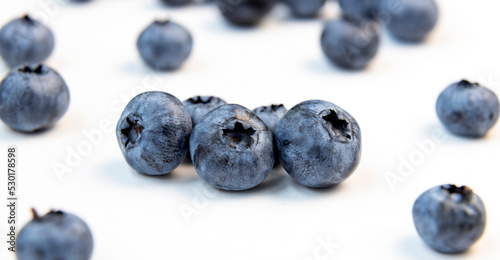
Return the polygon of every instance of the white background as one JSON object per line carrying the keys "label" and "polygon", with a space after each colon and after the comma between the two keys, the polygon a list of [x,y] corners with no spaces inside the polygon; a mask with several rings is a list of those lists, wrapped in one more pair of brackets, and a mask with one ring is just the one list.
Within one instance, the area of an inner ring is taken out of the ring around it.
{"label": "white background", "polygon": [[[322,20],[294,20],[289,17],[284,7],[278,7],[258,29],[242,30],[227,25],[212,4],[178,9],[165,8],[158,0],[95,0],[85,4],[72,4],[64,0],[50,1],[0,0],[0,25],[29,12],[45,21],[56,35],[56,49],[47,64],[60,72],[69,86],[72,100],[69,110],[55,128],[38,134],[20,134],[0,124],[0,169],[6,170],[6,146],[15,144],[19,149],[19,197],[18,220],[21,226],[30,220],[30,207],[36,207],[42,214],[53,207],[77,214],[90,225],[95,239],[94,259],[374,259],[449,259],[453,257],[433,252],[419,238],[412,224],[411,208],[417,196],[432,186],[446,183],[467,184],[481,196],[488,210],[488,223],[484,236],[466,253],[452,258],[457,259],[500,259],[500,206],[498,193],[500,148],[500,129],[499,124],[484,138],[478,140],[455,137],[446,132],[443,139],[433,140],[432,133],[444,131],[435,114],[434,107],[438,95],[447,85],[465,77],[482,83],[500,93],[500,40],[498,31],[500,2],[488,0],[467,0],[439,1],[440,22],[427,41],[419,45],[398,43],[384,32],[380,50],[376,58],[364,72],[348,72],[331,66],[323,56],[319,44]],[[145,90],[160,90],[168,92],[183,100],[195,95],[215,95],[250,108],[273,103],[284,103],[288,108],[306,99],[324,99],[339,105],[351,113],[359,122],[363,137],[363,154],[360,166],[351,178],[335,189],[315,190],[300,186],[281,169],[273,171],[262,185],[247,192],[222,192],[205,185],[191,166],[182,166],[166,177],[147,177],[134,172],[125,162],[117,144],[114,129],[122,108],[137,92]],[[171,73],[155,73],[142,63],[135,46],[139,33],[156,18],[166,17],[182,24],[192,32],[195,41],[193,53],[181,70]],[[384,176],[389,172],[398,174],[401,161],[410,158],[419,159],[404,180],[391,188]],[[7,208],[3,205],[0,209],[0,259],[16,259],[6,248]],[[336,2],[330,2],[322,14],[322,19],[335,18],[339,13]],[[6,172],[0,179],[0,198],[6,199]],[[71,172],[57,174],[54,165],[66,165]],[[422,157],[421,142],[427,142],[430,151]],[[0,74],[5,75],[9,69],[0,62]],[[93,133],[93,145],[84,134]],[[182,210],[194,213],[188,217]],[[111,125],[100,129],[101,123]]]}

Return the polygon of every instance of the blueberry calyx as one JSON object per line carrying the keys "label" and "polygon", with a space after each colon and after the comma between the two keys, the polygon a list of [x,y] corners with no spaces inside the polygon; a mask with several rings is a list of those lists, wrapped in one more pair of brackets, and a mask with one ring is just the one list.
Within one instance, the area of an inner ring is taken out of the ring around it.
{"label": "blueberry calyx", "polygon": [[63,211],[59,210],[52,210],[48,213],[51,214],[58,215],[62,215],[65,213]]}
{"label": "blueberry calyx", "polygon": [[49,212],[44,216],[40,216],[37,211],[33,208],[31,208],[31,211],[33,220],[40,221],[47,217],[48,216],[52,215],[56,215],[60,216],[66,214],[63,211],[59,210],[52,210]]}
{"label": "blueberry calyx", "polygon": [[39,220],[41,219],[37,212],[34,208],[31,208],[32,218],[35,220]]}
{"label": "blueberry calyx", "polygon": [[168,19],[164,20],[156,20],[155,19],[154,24],[164,26],[168,24],[169,22],[170,24],[170,20]]}
{"label": "blueberry calyx", "polygon": [[44,67],[43,65],[39,64],[35,66],[37,67],[28,66],[30,65],[24,66],[19,68],[18,71],[22,73],[33,74],[45,74],[47,71]]}
{"label": "blueberry calyx", "polygon": [[275,105],[273,104],[269,107],[271,107],[271,109],[273,112],[279,110],[277,109],[281,108],[285,106],[283,104]]}
{"label": "blueberry calyx", "polygon": [[477,87],[481,86],[477,83],[473,83],[467,80],[464,79],[460,81],[457,85],[460,87],[469,88]]}
{"label": "blueberry calyx", "polygon": [[337,139],[342,142],[348,142],[352,141],[352,132],[349,121],[339,112],[332,109],[324,111],[320,114],[324,114],[321,117],[327,125],[326,127],[328,131],[333,138]]}
{"label": "blueberry calyx", "polygon": [[440,189],[444,190],[448,192],[450,196],[459,196],[459,200],[463,202],[467,202],[471,200],[473,195],[473,190],[466,186],[457,187],[459,186],[448,184],[446,185],[442,185]]}
{"label": "blueberry calyx", "polygon": [[189,98],[188,101],[193,104],[209,104],[212,100],[214,98],[213,96],[205,97],[200,96],[196,96],[196,97]]}
{"label": "blueberry calyx", "polygon": [[129,148],[129,146],[136,144],[139,139],[141,135],[141,133],[144,128],[140,121],[141,120],[138,116],[130,115],[125,118],[125,120],[122,124],[122,129],[121,127],[120,131],[122,135],[122,139],[121,140],[125,148]]}
{"label": "blueberry calyx", "polygon": [[[243,2],[242,7],[244,5],[248,7],[253,8],[257,10],[261,10],[266,8],[266,4],[265,1],[249,1],[244,3]],[[223,11],[233,11],[229,8],[226,8],[228,9]],[[237,2],[241,2],[243,1],[235,1]]]}
{"label": "blueberry calyx", "polygon": [[34,25],[34,20],[27,14],[25,14],[22,18],[23,21],[27,23],[32,25],[33,23]]}
{"label": "blueberry calyx", "polygon": [[260,112],[262,113],[269,110],[269,111],[274,112],[276,112],[279,108],[283,108],[285,106],[282,104],[278,104],[280,105],[271,104],[273,105],[267,106],[260,108]]}
{"label": "blueberry calyx", "polygon": [[251,136],[255,134],[256,130],[251,127],[247,128],[245,128],[241,122],[237,121],[234,125],[233,129],[229,129],[229,128],[222,129],[222,134],[229,142],[230,147],[235,148],[240,145],[244,146],[245,148],[249,148],[253,145],[254,141],[253,137]]}

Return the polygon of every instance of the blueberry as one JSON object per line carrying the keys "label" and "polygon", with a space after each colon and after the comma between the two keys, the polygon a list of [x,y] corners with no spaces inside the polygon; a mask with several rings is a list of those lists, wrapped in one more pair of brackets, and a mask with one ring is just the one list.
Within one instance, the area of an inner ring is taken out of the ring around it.
{"label": "blueberry", "polygon": [[383,0],[381,4],[381,10],[389,10],[391,14],[390,20],[387,26],[389,32],[396,38],[403,41],[412,42],[419,42],[425,39],[426,36],[430,33],[437,23],[438,17],[438,9],[434,0]]}
{"label": "blueberry", "polygon": [[330,61],[341,67],[348,69],[363,69],[374,58],[378,50],[380,41],[378,25],[366,19],[359,17],[344,14],[339,20],[328,21],[325,26],[321,36],[321,45],[323,51]]}
{"label": "blueberry", "polygon": [[192,128],[191,119],[187,110],[180,100],[173,96],[164,92],[152,91],[140,94],[130,101],[123,112],[119,120],[116,131],[117,136],[120,148],[128,164],[134,169],[142,174],[151,175],[161,175],[166,174],[174,170],[182,161],[188,148],[187,142]]}
{"label": "blueberry", "polygon": [[325,5],[326,0],[281,0],[285,3],[290,7],[294,16],[301,18],[310,18],[316,16],[324,5]]}
{"label": "blueberry", "polygon": [[[254,109],[253,111],[269,128],[273,134],[273,139],[275,139],[275,131],[280,120],[285,114],[288,110],[281,104],[279,105],[262,106]],[[274,166],[279,165],[279,161],[278,152],[275,144],[274,146],[275,162]]]}
{"label": "blueberry", "polygon": [[268,13],[275,4],[276,0],[236,0],[238,1],[230,0],[216,0],[217,6],[225,19],[229,22],[235,25],[244,26],[253,26],[259,23],[264,16]]}
{"label": "blueberry", "polygon": [[272,132],[274,133],[278,124],[279,120],[283,117],[288,110],[281,104],[279,105],[273,105],[275,104],[268,106],[262,106],[254,109],[253,111],[259,118],[263,120],[265,124],[269,127]]}
{"label": "blueberry", "polygon": [[160,0],[165,4],[166,4],[170,6],[174,6],[176,7],[188,5],[193,3],[195,1],[191,0]]}
{"label": "blueberry", "polygon": [[145,29],[140,35],[137,44],[139,52],[142,58],[151,68],[163,71],[169,71],[178,69],[189,56],[192,50],[193,42],[191,35],[184,27],[174,22],[166,20],[168,21],[156,21]]}
{"label": "blueberry", "polygon": [[0,117],[5,124],[18,131],[25,132],[32,132],[53,126],[65,113],[69,106],[70,97],[68,88],[63,79],[56,71],[44,65],[39,64],[35,65],[22,66],[11,70],[4,80],[0,83]]}
{"label": "blueberry", "polygon": [[[200,122],[207,113],[213,110],[222,105],[226,104],[226,101],[217,97],[209,96],[196,96],[186,100],[183,102],[187,109],[191,117],[193,128]],[[187,164],[191,163],[189,148],[184,162]]]}
{"label": "blueberry", "polygon": [[346,180],[353,172],[359,163],[361,155],[361,135],[359,126],[355,119],[343,109],[329,102],[318,100],[311,100],[300,103],[288,111],[280,121],[276,130],[276,144],[280,161],[286,171],[297,181],[305,186],[315,188],[324,188],[333,186]]}
{"label": "blueberry", "polygon": [[196,96],[186,100],[183,102],[187,109],[192,119],[193,129],[197,123],[198,124],[207,113],[222,105],[226,104],[226,101],[220,98],[211,96]]}
{"label": "blueberry", "polygon": [[17,237],[16,254],[18,260],[50,260],[54,259],[77,260],[86,260],[90,259],[93,248],[93,238],[90,230],[85,222],[75,215],[60,211],[52,211],[43,216],[38,216],[35,210],[32,210],[33,214],[33,219],[24,226],[20,231]]}
{"label": "blueberry", "polygon": [[492,128],[498,119],[500,111],[498,97],[491,90],[476,83],[473,83],[463,80],[447,87],[440,95],[436,104],[436,111],[439,118],[446,128],[451,132],[458,135],[470,137],[482,137]]}
{"label": "blueberry", "polygon": [[51,54],[54,48],[54,37],[50,29],[41,23],[26,15],[23,17],[12,21],[5,25],[0,31],[0,54],[7,64],[12,68],[20,65],[38,63],[44,62]]}
{"label": "blueberry", "polygon": [[486,212],[481,198],[466,186],[458,187],[454,185],[442,185],[429,189],[418,197],[413,206],[412,214],[415,227],[419,235],[427,245],[437,251],[444,253],[460,253],[466,250],[480,238],[484,231],[486,223]]}
{"label": "blueberry", "polygon": [[351,14],[352,15],[362,16],[367,18],[371,18],[375,17],[377,12],[380,5],[381,0],[338,0],[341,9],[343,13]]}
{"label": "blueberry", "polygon": [[272,133],[265,123],[251,111],[239,105],[229,104],[223,105],[209,113],[194,128],[190,138],[190,153],[196,171],[202,179],[217,188],[225,190],[246,190],[261,184],[269,174],[274,164],[273,141]]}

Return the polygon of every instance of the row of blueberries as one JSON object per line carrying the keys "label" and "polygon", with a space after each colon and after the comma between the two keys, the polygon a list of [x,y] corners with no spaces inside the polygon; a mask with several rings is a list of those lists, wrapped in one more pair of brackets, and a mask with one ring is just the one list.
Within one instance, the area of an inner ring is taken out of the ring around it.
{"label": "row of blueberries", "polygon": [[[173,96],[163,92],[146,92],[135,97],[126,107],[117,126],[117,135],[121,149],[127,161],[133,168],[141,173],[155,175],[168,173],[179,165],[190,146],[190,157],[200,177],[217,188],[229,190],[242,190],[252,188],[264,180],[273,166],[276,156],[288,173],[303,185],[316,188],[332,186],[345,180],[355,169],[360,159],[361,145],[360,129],[355,119],[339,107],[325,101],[315,100],[302,102],[288,111],[281,105],[257,108],[251,111],[239,105],[231,105],[217,97],[193,97],[183,103]],[[413,210],[414,223],[419,234],[428,245],[440,252],[453,253],[464,251],[480,237],[484,230],[486,218],[484,206],[479,197],[466,187],[443,185],[427,191],[416,200]],[[58,73],[44,65],[31,65],[14,68],[0,84],[0,115],[2,120],[16,130],[28,132],[52,126],[63,115],[69,104],[68,88]],[[45,259],[32,256],[42,251],[44,256],[68,257],[77,254],[88,260],[92,250],[92,238],[86,224],[73,215],[60,212],[52,212],[43,217],[36,216],[20,233],[18,239],[18,259]],[[495,124],[499,115],[499,104],[497,96],[488,89],[477,84],[463,80],[447,87],[438,98],[436,110],[444,125],[453,133],[474,137],[481,137]],[[69,247],[50,238],[67,236],[71,242]],[[51,250],[62,247],[66,250]]]}
{"label": "row of blueberries", "polygon": [[[339,19],[326,22],[320,40],[322,49],[327,58],[333,63],[342,68],[358,70],[365,68],[379,50],[381,25],[385,25],[390,34],[399,40],[412,43],[422,42],[435,26],[438,20],[438,9],[434,0],[337,0],[343,13]],[[224,18],[230,23],[237,26],[256,26],[267,15],[278,0],[215,0],[218,7]],[[289,6],[296,17],[303,18],[311,18],[316,17],[325,4],[326,0],[279,0]],[[169,39],[165,27],[163,41],[159,36],[150,38],[148,45],[142,45],[150,48],[153,46],[158,49],[167,43],[164,39]],[[189,5],[194,0],[164,0],[163,2],[173,5]],[[156,57],[154,68],[161,69],[160,57]]]}
{"label": "row of blueberries", "polygon": [[[124,110],[118,122],[116,132],[121,150],[128,164],[138,172],[148,175],[162,175],[171,172],[180,164],[187,153],[200,177],[216,188],[227,190],[245,190],[253,188],[263,182],[278,160],[287,172],[298,182],[307,187],[316,188],[331,187],[344,181],[353,173],[359,163],[361,155],[361,133],[358,123],[348,112],[330,102],[319,100],[309,100],[296,105],[288,111],[281,105],[273,105],[266,107],[259,107],[252,111],[240,105],[227,103],[218,97],[194,97],[182,102],[166,92],[153,91],[140,94],[131,100]],[[463,80],[450,85],[440,94],[436,104],[436,111],[439,118],[449,131],[458,135],[478,138],[484,136],[497,122],[500,111],[499,100],[494,92],[478,84]]]}
{"label": "row of blueberries", "polygon": [[[464,252],[478,240],[484,232],[486,224],[486,210],[481,198],[466,186],[459,187],[448,184],[438,186],[427,190],[417,198],[413,206],[412,213],[414,225],[419,235],[428,246],[439,252],[454,254]],[[44,216],[39,216],[33,209],[33,219],[24,226],[19,233],[17,238],[16,255],[19,260],[75,259],[84,260],[90,260],[94,244],[90,228],[83,220],[72,214],[61,211],[51,211]]]}
{"label": "row of blueberries", "polygon": [[[222,99],[214,97],[196,97],[186,100],[184,104],[172,95],[162,92],[146,92],[132,99],[123,112],[117,127],[117,135],[127,162],[136,170],[144,174],[155,175],[168,174],[181,163],[189,147],[191,160],[204,179],[223,189],[221,182],[235,181],[227,178],[219,165],[232,165],[227,171],[240,171],[234,169],[254,169],[252,182],[246,182],[243,189],[251,188],[262,182],[274,165],[275,158],[279,159],[286,170],[301,183],[310,187],[325,187],[342,182],[352,173],[358,164],[361,151],[361,133],[356,120],[341,108],[329,102],[317,100],[302,102],[288,111],[281,105],[257,108],[253,112],[239,105],[228,105]],[[70,100],[68,88],[63,79],[56,71],[42,64],[22,66],[12,69],[0,84],[0,119],[11,128],[23,132],[31,132],[52,127],[67,111]],[[471,137],[482,137],[494,126],[498,119],[500,111],[498,98],[494,92],[478,84],[463,80],[447,87],[440,95],[436,103],[436,114],[449,131],[459,135]],[[208,172],[224,175],[207,177]],[[227,189],[238,189],[233,182]],[[238,154],[232,155],[226,152],[235,150]]]}
{"label": "row of blueberries", "polygon": [[[338,66],[348,69],[363,69],[373,59],[378,51],[380,43],[380,24],[386,24],[389,31],[397,38],[406,41],[418,42],[423,40],[434,27],[437,21],[437,7],[433,0],[378,0],[374,1],[358,0],[340,0],[340,4],[344,13],[339,19],[326,22],[320,40],[322,49],[328,59]],[[193,39],[189,31],[181,25],[167,20],[154,22],[141,33],[137,42],[137,47],[141,56],[145,63],[155,70],[164,71],[177,70],[190,55],[193,47]],[[14,67],[24,64],[31,64],[44,62],[50,55],[54,48],[54,36],[49,28],[26,15],[22,18],[14,20],[3,27],[0,32],[0,54],[10,67]],[[275,4],[275,0],[217,0],[217,5],[226,19],[235,25],[255,25],[271,8]],[[300,16],[311,16],[316,13],[326,0],[314,1],[283,0],[291,5],[294,12]],[[179,1],[166,1],[178,5]]]}
{"label": "row of blueberries", "polygon": [[[386,11],[390,11],[394,17],[391,17],[393,21],[388,24],[389,31],[397,38],[406,41],[421,41],[433,28],[437,22],[438,12],[437,6],[433,0],[337,0],[338,4],[344,14],[367,18],[367,19],[376,20],[387,14]],[[294,16],[298,18],[316,18],[326,4],[327,0],[160,0],[167,5],[177,7],[190,5],[196,3],[215,2],[220,11],[227,21],[238,26],[255,26],[267,15],[278,2],[283,3],[288,6]],[[88,0],[73,0],[76,1],[90,1]]]}
{"label": "row of blueberries", "polygon": [[165,92],[152,91],[143,93],[132,99],[123,112],[119,120],[116,131],[122,153],[130,166],[138,172],[149,175],[162,175],[173,171],[183,160],[188,149],[191,161],[200,177],[215,187],[226,190],[247,190],[259,185],[269,174],[278,158],[282,165],[292,177],[305,186],[316,188],[330,187],[347,179],[358,165],[361,154],[361,135],[359,127],[355,119],[340,107],[325,101],[313,100],[300,103],[287,112],[281,104],[258,108],[253,111],[237,104],[227,104],[218,97],[197,97],[186,100],[185,105],[175,97]]}

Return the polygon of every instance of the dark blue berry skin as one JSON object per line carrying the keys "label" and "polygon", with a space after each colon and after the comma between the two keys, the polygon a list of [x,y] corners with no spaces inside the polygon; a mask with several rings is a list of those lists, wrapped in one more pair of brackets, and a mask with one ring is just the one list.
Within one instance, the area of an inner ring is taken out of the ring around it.
{"label": "dark blue berry skin", "polygon": [[201,178],[213,186],[220,189],[234,191],[250,189],[262,183],[269,174],[274,164],[273,140],[272,133],[265,123],[251,111],[239,105],[228,104],[219,107],[206,115],[200,123],[194,128],[190,138],[190,148],[191,158],[196,171]]}
{"label": "dark blue berry skin", "polygon": [[69,107],[70,97],[68,88],[62,77],[54,70],[44,65],[39,64],[35,65],[22,66],[11,70],[7,76],[0,84],[0,117],[4,123],[15,130],[23,132],[31,132],[52,127],[65,113]]}
{"label": "dark blue berry skin", "polygon": [[[278,124],[281,118],[285,115],[288,110],[281,104],[279,105],[262,106],[252,110],[269,128],[273,134],[273,138],[275,141],[275,132]],[[275,144],[274,146],[275,162],[275,166],[279,165],[278,151]]]}
{"label": "dark blue berry skin", "polygon": [[451,132],[458,135],[469,137],[482,137],[492,128],[497,121],[500,113],[499,102],[498,97],[491,90],[476,83],[473,83],[463,80],[447,87],[440,95],[436,103],[436,111],[439,118],[445,127]]}
{"label": "dark blue berry skin", "polygon": [[230,23],[234,25],[241,26],[254,26],[258,24],[262,19],[266,15],[267,15],[277,0],[215,0],[216,4],[224,18]]}
{"label": "dark blue berry skin", "polygon": [[281,164],[292,177],[302,185],[313,188],[327,188],[345,181],[354,171],[358,166],[361,156],[361,133],[358,124],[354,118],[343,109],[329,102],[318,100],[309,100],[301,103],[290,109],[280,121],[276,130],[276,144]]}
{"label": "dark blue berry skin", "polygon": [[191,0],[160,0],[165,4],[171,6],[177,7],[184,6],[191,4],[195,1]]}
{"label": "dark blue berry skin", "polygon": [[196,96],[186,100],[183,102],[187,109],[190,115],[192,120],[193,128],[200,122],[207,113],[213,110],[222,105],[228,104],[222,99],[217,97],[209,96]]}
{"label": "dark blue berry skin", "polygon": [[134,169],[142,174],[151,175],[164,175],[174,170],[182,161],[187,152],[189,135],[192,129],[191,119],[187,110],[180,100],[173,96],[164,92],[152,91],[140,94],[130,101],[123,112],[118,122],[116,132],[120,148],[128,164]]}
{"label": "dark blue berry skin", "polygon": [[50,29],[27,15],[23,17],[12,21],[5,25],[0,31],[0,54],[7,64],[12,68],[20,65],[40,63],[44,62],[51,54],[54,48],[54,37]]}
{"label": "dark blue berry skin", "polygon": [[33,209],[34,219],[29,222],[22,228],[17,237],[16,254],[18,260],[51,260],[55,259],[74,260],[90,260],[93,249],[93,238],[90,230],[86,223],[78,217],[74,215],[60,211],[52,211],[41,217],[40,218]]}
{"label": "dark blue berry skin", "polygon": [[177,70],[187,59],[191,53],[193,45],[193,40],[191,34],[182,26],[171,21],[156,21],[149,26],[140,34],[137,45],[140,55],[147,65],[156,70],[165,71],[170,71]]}
{"label": "dark blue berry skin", "polygon": [[340,6],[343,13],[346,13],[352,15],[361,16],[367,18],[372,18],[376,15],[381,2],[381,0],[338,0]]}
{"label": "dark blue berry skin", "polygon": [[326,1],[327,0],[281,0],[285,3],[291,8],[292,12],[296,17],[301,18],[311,18],[316,16],[324,5]]}
{"label": "dark blue berry skin", "polygon": [[381,4],[381,10],[394,10],[391,14],[390,20],[387,26],[388,31],[397,39],[408,42],[422,42],[435,26],[438,20],[438,9],[434,0],[421,0],[417,1],[413,0],[383,0]]}
{"label": "dark blue berry skin", "polygon": [[419,235],[428,246],[441,253],[449,253],[453,254],[460,253],[465,251],[480,238],[484,231],[486,223],[486,212],[482,199],[466,186],[458,187],[454,185],[442,185],[429,189],[418,197],[413,206],[412,214],[415,227]]}
{"label": "dark blue berry skin", "polygon": [[364,68],[375,56],[379,47],[380,39],[378,25],[371,21],[363,18],[344,14],[340,19],[326,22],[321,37],[321,46],[323,51],[330,61],[339,66],[346,69],[352,69],[356,70]]}
{"label": "dark blue berry skin", "polygon": [[253,111],[258,117],[263,120],[273,133],[274,133],[278,124],[280,119],[285,115],[288,110],[281,104],[279,105],[273,105],[275,104],[268,106],[262,106],[254,109]]}
{"label": "dark blue berry skin", "polygon": [[[193,128],[201,121],[206,114],[213,110],[222,105],[227,104],[223,99],[217,97],[209,96],[196,96],[186,100],[183,102],[187,109],[191,117],[192,123]],[[189,149],[188,148],[187,155],[185,158],[184,163],[191,164],[191,161]]]}

